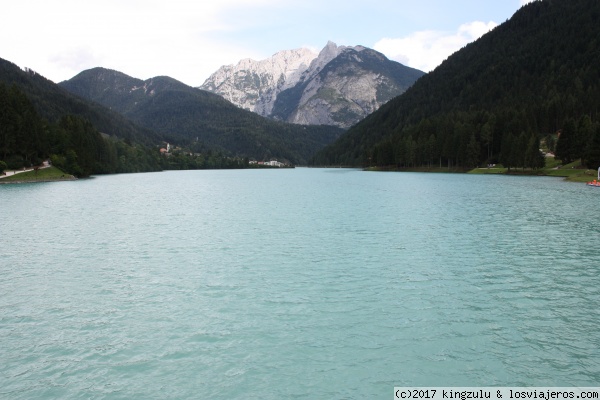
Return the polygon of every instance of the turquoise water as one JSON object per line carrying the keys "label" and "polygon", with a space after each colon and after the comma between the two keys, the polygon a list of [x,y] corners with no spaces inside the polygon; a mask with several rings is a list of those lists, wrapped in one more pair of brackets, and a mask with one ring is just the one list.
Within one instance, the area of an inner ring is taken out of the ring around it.
{"label": "turquoise water", "polygon": [[334,399],[391,398],[395,386],[600,386],[600,224],[597,220],[600,190],[551,178],[402,173],[378,173],[338,169],[295,169],[289,170],[192,171],[104,176],[73,182],[0,186],[0,399],[100,398],[115,399]]}

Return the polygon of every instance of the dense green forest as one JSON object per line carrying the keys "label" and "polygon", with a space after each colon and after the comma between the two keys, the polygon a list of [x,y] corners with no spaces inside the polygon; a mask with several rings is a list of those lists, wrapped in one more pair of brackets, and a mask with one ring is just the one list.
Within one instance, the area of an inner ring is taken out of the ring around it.
{"label": "dense green forest", "polygon": [[600,39],[600,3],[596,0],[541,0],[525,5],[509,20],[454,54],[433,71],[420,79],[406,92],[388,103],[356,125],[332,145],[319,152],[312,162],[317,165],[379,166],[396,168],[426,166],[444,166],[466,168],[501,162],[506,167],[540,168],[545,158],[540,154],[541,142],[565,163],[578,159],[592,169],[600,166]]}
{"label": "dense green forest", "polygon": [[142,145],[132,144],[129,140],[103,136],[89,121],[80,116],[66,115],[53,124],[40,116],[27,96],[15,85],[10,86],[0,83],[0,158],[5,164],[5,168],[14,169],[39,165],[43,160],[50,159],[55,166],[70,174],[78,176],[87,176],[91,174],[125,172],[156,171],[162,168],[159,154],[155,149]]}
{"label": "dense green forest", "polygon": [[162,140],[170,140],[158,134],[153,130],[141,127],[116,112],[98,104],[79,98],[36,72],[29,69],[23,70],[9,61],[0,58],[0,81],[9,86],[16,85],[27,97],[42,118],[54,123],[67,114],[78,115],[89,121],[101,132],[134,142],[149,145],[154,144]]}
{"label": "dense green forest", "polygon": [[100,105],[78,98],[42,76],[30,70],[23,70],[11,62],[0,59],[0,159],[5,167],[10,169],[34,166],[47,159],[52,159],[55,165],[68,173],[78,176],[103,173],[156,171],[162,169],[161,162],[155,143],[160,143],[163,137],[148,129],[139,127],[119,114]]}
{"label": "dense green forest", "polygon": [[192,143],[184,150],[180,148],[168,155],[161,155],[157,146],[147,146],[100,133],[91,122],[80,116],[70,115],[63,116],[55,123],[50,123],[39,116],[35,108],[24,93],[15,84],[9,87],[0,82],[0,172],[4,169],[17,169],[39,165],[45,160],[50,160],[52,164],[67,173],[80,177],[95,174],[156,171],[161,170],[251,168],[248,158],[230,157],[220,152],[207,149],[199,143]]}

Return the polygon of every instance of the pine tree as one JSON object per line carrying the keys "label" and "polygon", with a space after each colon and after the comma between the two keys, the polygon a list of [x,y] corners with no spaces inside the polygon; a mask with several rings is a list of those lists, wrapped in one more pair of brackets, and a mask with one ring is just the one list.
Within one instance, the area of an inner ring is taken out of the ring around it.
{"label": "pine tree", "polygon": [[594,130],[592,121],[589,115],[585,114],[578,120],[577,129],[578,135],[577,133],[576,158],[582,158],[582,165],[586,165],[586,155],[587,149],[593,137]]}
{"label": "pine tree", "polygon": [[576,136],[576,126],[574,120],[570,118],[565,121],[563,128],[560,133],[556,146],[556,150],[555,154],[556,158],[560,159],[564,164],[568,164],[573,162],[575,156],[574,153],[574,144]]}
{"label": "pine tree", "polygon": [[594,169],[598,169],[600,166],[600,124],[596,122],[595,127],[592,131],[593,133],[590,142],[586,148],[585,156],[587,168]]}
{"label": "pine tree", "polygon": [[514,161],[513,163],[514,158],[513,154],[514,140],[512,133],[505,133],[503,136],[502,141],[500,161],[509,171],[514,165]]}
{"label": "pine tree", "polygon": [[545,159],[544,155],[540,152],[540,139],[538,135],[532,134],[529,140],[527,148],[526,161],[526,167],[534,169],[543,168],[545,165]]}
{"label": "pine tree", "polygon": [[474,134],[471,135],[469,142],[467,146],[466,154],[467,160],[467,166],[474,168],[478,166],[479,162],[480,146],[476,139]]}

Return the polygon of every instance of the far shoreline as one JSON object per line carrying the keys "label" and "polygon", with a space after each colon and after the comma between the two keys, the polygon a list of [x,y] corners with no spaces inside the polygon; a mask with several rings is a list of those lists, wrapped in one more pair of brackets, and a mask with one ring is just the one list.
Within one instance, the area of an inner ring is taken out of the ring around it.
{"label": "far shoreline", "polygon": [[561,165],[559,160],[557,160],[553,157],[546,157],[546,167],[536,169],[506,168],[499,164],[488,167],[464,168],[434,167],[426,167],[400,168],[392,166],[386,167],[367,167],[362,169],[366,171],[413,172],[444,173],[462,173],[482,175],[525,176],[535,176],[558,177],[570,182],[587,183],[597,178],[597,171],[583,167],[580,160],[575,161],[565,165]]}

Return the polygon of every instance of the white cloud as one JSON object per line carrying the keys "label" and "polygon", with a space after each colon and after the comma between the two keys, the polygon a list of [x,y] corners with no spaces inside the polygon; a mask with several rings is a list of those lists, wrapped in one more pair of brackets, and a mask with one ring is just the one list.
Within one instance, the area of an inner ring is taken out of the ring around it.
{"label": "white cloud", "polygon": [[58,2],[43,0],[26,0],[19,2],[10,2],[2,12],[12,18],[5,18],[0,27],[0,37],[11,39],[0,41],[0,56],[22,67],[28,67],[57,82],[70,78],[85,69],[100,66],[118,70],[135,77],[145,79],[159,75],[168,75],[194,86],[202,84],[204,79],[222,65],[238,61],[239,53],[254,56],[247,50],[218,39],[219,33],[236,31],[240,26],[228,21],[228,15],[232,9],[236,11],[266,6],[277,0],[220,0],[215,2],[186,0],[106,0],[99,2],[72,0],[62,0]]}
{"label": "white cloud", "polygon": [[524,5],[532,2],[536,0],[520,0],[520,6],[523,6]]}
{"label": "white cloud", "polygon": [[375,43],[374,49],[383,53],[389,58],[408,66],[422,70],[429,73],[449,56],[467,44],[477,39],[498,25],[498,24],[492,21],[486,23],[479,21],[464,24],[459,27],[456,32],[446,32],[430,30],[426,31],[419,31],[402,38],[384,38]]}

